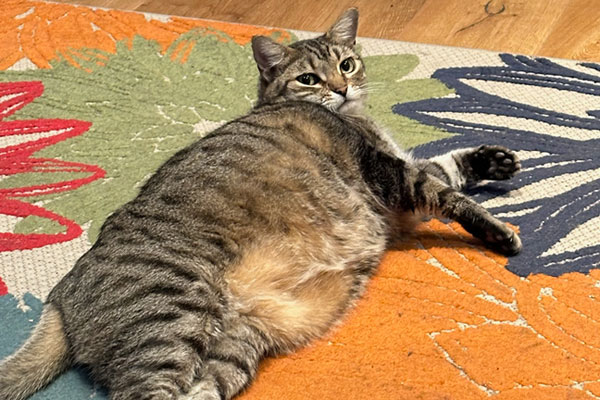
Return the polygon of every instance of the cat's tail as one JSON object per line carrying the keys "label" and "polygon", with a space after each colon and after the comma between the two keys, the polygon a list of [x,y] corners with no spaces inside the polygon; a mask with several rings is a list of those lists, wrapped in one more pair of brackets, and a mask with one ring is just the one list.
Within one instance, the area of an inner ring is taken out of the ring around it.
{"label": "cat's tail", "polygon": [[64,331],[61,316],[53,305],[49,304],[45,307],[39,322],[27,342],[15,353],[0,363],[0,400],[20,400],[25,399],[47,384],[70,364],[69,360],[67,340]]}

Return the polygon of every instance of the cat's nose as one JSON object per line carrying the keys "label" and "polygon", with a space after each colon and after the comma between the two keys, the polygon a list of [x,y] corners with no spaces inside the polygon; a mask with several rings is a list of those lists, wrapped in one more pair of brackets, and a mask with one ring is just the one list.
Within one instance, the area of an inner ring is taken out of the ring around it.
{"label": "cat's nose", "polygon": [[335,88],[333,89],[333,93],[334,92],[341,95],[345,97],[346,96],[348,87],[347,86],[343,86],[345,87]]}

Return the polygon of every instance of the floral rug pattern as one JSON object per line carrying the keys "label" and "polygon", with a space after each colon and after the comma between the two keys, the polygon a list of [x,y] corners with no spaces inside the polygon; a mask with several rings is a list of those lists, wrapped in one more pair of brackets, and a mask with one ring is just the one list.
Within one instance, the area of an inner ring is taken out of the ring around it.
{"label": "floral rug pattern", "polygon": [[[511,181],[486,183],[468,189],[479,202],[521,231],[524,253],[509,260],[489,251],[455,224],[431,220],[387,254],[366,295],[341,326],[324,339],[299,352],[263,362],[257,381],[240,398],[247,399],[486,399],[599,399],[600,395],[600,239],[600,65],[361,38],[360,43],[371,85],[369,113],[388,128],[396,140],[422,157],[483,143],[504,145],[519,151],[524,171]],[[8,355],[23,342],[37,321],[49,290],[93,243],[105,218],[117,207],[133,197],[146,178],[173,153],[227,121],[250,110],[255,99],[257,73],[249,43],[254,34],[270,35],[284,43],[313,35],[302,32],[23,0],[5,0],[0,6],[0,318],[0,359]],[[72,369],[32,398],[53,400],[106,399],[105,391],[92,385],[83,370]]]}

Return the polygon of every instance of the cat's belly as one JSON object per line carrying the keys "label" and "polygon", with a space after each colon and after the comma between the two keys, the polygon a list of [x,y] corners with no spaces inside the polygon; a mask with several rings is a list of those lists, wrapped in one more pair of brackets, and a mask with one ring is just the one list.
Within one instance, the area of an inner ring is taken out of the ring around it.
{"label": "cat's belly", "polygon": [[289,232],[280,236],[259,240],[243,256],[240,262],[230,268],[225,276],[232,298],[233,307],[251,323],[270,337],[281,351],[291,351],[324,334],[338,321],[361,293],[369,277],[378,264],[385,250],[386,240],[381,217],[373,214],[352,223],[345,222],[341,225],[325,231],[314,227],[306,230]]}

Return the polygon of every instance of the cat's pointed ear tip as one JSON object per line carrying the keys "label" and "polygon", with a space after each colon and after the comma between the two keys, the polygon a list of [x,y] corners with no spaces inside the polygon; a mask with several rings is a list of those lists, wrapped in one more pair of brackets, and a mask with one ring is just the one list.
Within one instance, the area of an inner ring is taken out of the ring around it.
{"label": "cat's pointed ear tip", "polygon": [[350,18],[351,19],[355,21],[357,21],[359,17],[359,12],[358,8],[354,7],[350,8],[349,8],[342,13],[339,18],[340,19]]}
{"label": "cat's pointed ear tip", "polygon": [[254,58],[260,70],[267,70],[279,64],[290,54],[290,50],[288,47],[277,42],[270,37],[259,35],[253,37],[251,41]]}
{"label": "cat's pointed ear tip", "polygon": [[254,53],[266,53],[270,54],[276,52],[279,48],[276,42],[271,38],[267,36],[260,35],[252,36],[251,42],[251,46]]}
{"label": "cat's pointed ear tip", "polygon": [[269,41],[269,38],[265,36],[261,35],[256,35],[251,38],[251,39],[252,46],[261,45],[259,44],[266,42],[264,41]]}

